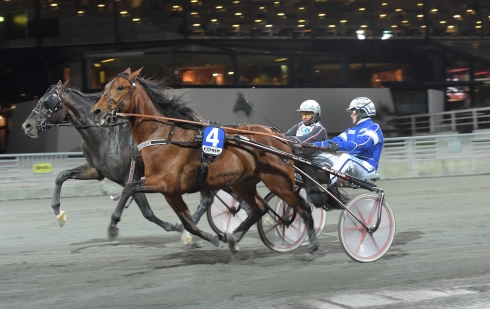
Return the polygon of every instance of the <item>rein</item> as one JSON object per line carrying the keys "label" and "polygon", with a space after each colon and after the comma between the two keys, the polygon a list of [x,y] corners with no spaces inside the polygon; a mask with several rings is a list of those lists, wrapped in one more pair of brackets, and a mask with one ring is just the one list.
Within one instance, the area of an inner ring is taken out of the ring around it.
{"label": "rein", "polygon": [[[61,122],[63,123],[56,124],[46,123],[45,126],[48,127],[72,127],[82,129],[86,129],[92,127],[99,127],[101,126],[97,124],[95,125],[75,125],[68,122]],[[130,122],[127,121],[123,121],[125,122],[122,122],[110,124],[107,126],[113,127],[126,124]]]}
{"label": "rein", "polygon": [[[187,123],[196,125],[205,126],[207,123],[203,122],[173,118],[162,116],[157,116],[141,114],[125,113],[116,113],[116,116],[123,117],[129,117],[131,116],[136,117],[140,117],[154,119],[159,119]],[[235,128],[231,127],[221,127],[226,131],[230,131],[248,134],[262,135],[272,137],[285,142],[289,142],[289,140],[277,136],[269,133],[263,132],[258,132],[240,129]]]}

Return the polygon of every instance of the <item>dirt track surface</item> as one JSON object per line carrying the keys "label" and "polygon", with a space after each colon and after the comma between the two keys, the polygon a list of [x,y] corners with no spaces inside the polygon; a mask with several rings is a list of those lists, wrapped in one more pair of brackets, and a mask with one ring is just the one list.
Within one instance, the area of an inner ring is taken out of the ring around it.
{"label": "dirt track surface", "polygon": [[[329,212],[325,229],[320,238],[320,248],[311,262],[302,260],[302,248],[290,253],[277,253],[269,250],[260,241],[254,226],[243,240],[240,253],[232,255],[224,244],[220,249],[206,243],[201,249],[182,246],[179,234],[165,232],[143,218],[135,204],[126,209],[119,224],[120,236],[116,241],[107,241],[106,230],[116,204],[107,197],[62,198],[62,209],[67,210],[68,218],[65,227],[59,228],[47,199],[0,202],[0,308],[214,308],[461,308],[487,308],[490,301],[490,223],[490,192],[487,187],[489,176],[381,181],[377,184],[385,190],[396,218],[397,230],[392,247],[384,257],[373,263],[356,263],[344,253],[338,241],[337,226],[340,211]],[[160,195],[149,195],[150,203],[158,216],[172,222],[178,221]],[[197,204],[198,194],[185,196],[193,212]],[[199,226],[206,231],[211,231],[204,217]]]}

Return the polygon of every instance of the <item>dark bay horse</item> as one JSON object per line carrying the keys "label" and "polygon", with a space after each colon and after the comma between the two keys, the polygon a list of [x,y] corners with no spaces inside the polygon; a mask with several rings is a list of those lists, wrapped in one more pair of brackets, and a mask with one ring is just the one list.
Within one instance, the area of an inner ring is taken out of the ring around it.
{"label": "dark bay horse", "polygon": [[[94,121],[107,127],[116,113],[132,113],[127,115],[134,138],[140,148],[145,167],[145,179],[128,183],[123,190],[122,195],[109,227],[109,232],[117,231],[118,211],[122,211],[127,199],[136,192],[158,192],[164,195],[166,200],[181,221],[186,230],[218,246],[219,240],[227,242],[232,252],[237,252],[237,244],[248,230],[267,210],[267,204],[257,191],[256,186],[261,180],[267,188],[296,210],[303,219],[310,239],[309,252],[318,250],[318,239],[314,230],[310,207],[295,190],[295,178],[293,165],[274,154],[230,140],[226,141],[221,154],[209,163],[204,175],[199,173],[203,167],[201,146],[196,140],[205,124],[193,109],[186,105],[176,103],[169,99],[164,84],[160,81],[138,77],[141,69],[133,72],[128,68],[107,85],[102,98],[91,110]],[[188,208],[182,197],[186,193],[193,192],[197,188],[201,191],[212,191],[228,187],[249,205],[252,210],[244,221],[232,233],[224,235],[212,235],[200,230],[193,221]],[[267,127],[255,124],[232,127],[222,127],[228,135],[238,130],[249,139],[287,153],[292,151],[283,135]]]}
{"label": "dark bay horse", "polygon": [[[66,213],[60,209],[60,194],[63,183],[68,179],[87,180],[102,180],[106,178],[124,187],[131,180],[139,180],[143,174],[143,163],[134,142],[128,122],[117,123],[109,128],[102,128],[92,121],[90,115],[90,109],[101,97],[101,93],[95,94],[85,94],[67,87],[67,82],[63,86],[60,80],[57,85],[51,86],[39,101],[34,109],[22,125],[25,134],[36,139],[40,134],[51,127],[51,125],[67,122],[75,126],[82,138],[81,147],[87,163],[69,170],[60,172],[55,181],[55,188],[51,204],[59,224],[63,226],[66,220]],[[145,218],[161,227],[167,231],[176,231],[175,225],[163,221],[156,217],[150,207],[145,195],[137,192],[133,197]]]}

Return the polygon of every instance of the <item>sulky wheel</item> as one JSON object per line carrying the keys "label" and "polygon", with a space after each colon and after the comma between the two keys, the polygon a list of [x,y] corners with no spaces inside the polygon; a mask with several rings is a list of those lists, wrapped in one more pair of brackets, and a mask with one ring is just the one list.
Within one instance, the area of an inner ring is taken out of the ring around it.
{"label": "sulky wheel", "polygon": [[266,214],[261,217],[257,224],[258,233],[263,243],[271,250],[279,252],[286,252],[291,251],[299,247],[307,236],[306,230],[303,221],[294,209],[290,207],[278,197],[274,193],[270,192],[265,198],[265,200],[268,204],[270,209]]}
{"label": "sulky wheel", "polygon": [[360,262],[370,262],[375,261],[383,256],[389,249],[392,243],[395,232],[395,220],[393,212],[391,208],[385,199],[381,207],[381,220],[378,229],[373,233],[369,233],[364,226],[359,223],[356,219],[357,217],[366,227],[375,226],[378,220],[379,208],[379,198],[377,194],[373,193],[366,193],[353,198],[346,207],[354,214],[355,218],[346,210],[343,210],[339,219],[338,231],[340,242],[346,254],[354,260]]}
{"label": "sulky wheel", "polygon": [[212,204],[207,211],[207,216],[208,222],[213,231],[218,234],[232,233],[247,217],[246,211],[240,207],[240,203],[228,193],[222,190],[219,190]]}

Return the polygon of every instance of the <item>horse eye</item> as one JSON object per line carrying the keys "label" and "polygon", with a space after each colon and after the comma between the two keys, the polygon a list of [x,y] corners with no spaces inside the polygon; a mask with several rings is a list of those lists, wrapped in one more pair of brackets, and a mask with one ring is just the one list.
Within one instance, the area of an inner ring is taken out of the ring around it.
{"label": "horse eye", "polygon": [[120,84],[117,88],[117,90],[122,90],[125,88],[121,85]]}

